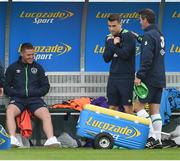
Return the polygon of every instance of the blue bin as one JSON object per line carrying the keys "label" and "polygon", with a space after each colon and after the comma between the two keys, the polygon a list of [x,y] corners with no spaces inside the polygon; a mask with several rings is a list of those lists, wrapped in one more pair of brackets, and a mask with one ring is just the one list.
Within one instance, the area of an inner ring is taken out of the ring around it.
{"label": "blue bin", "polygon": [[85,105],[84,109],[81,111],[77,126],[77,135],[78,135],[85,138],[94,139],[97,134],[104,132],[108,133],[112,135],[114,139],[114,145],[130,149],[144,149],[146,143],[148,138],[149,130],[149,121],[148,119],[132,115],[116,111],[88,104],[89,105]]}
{"label": "blue bin", "polygon": [[0,125],[0,150],[6,150],[11,148],[10,139],[9,135],[7,133],[3,127],[4,126]]}

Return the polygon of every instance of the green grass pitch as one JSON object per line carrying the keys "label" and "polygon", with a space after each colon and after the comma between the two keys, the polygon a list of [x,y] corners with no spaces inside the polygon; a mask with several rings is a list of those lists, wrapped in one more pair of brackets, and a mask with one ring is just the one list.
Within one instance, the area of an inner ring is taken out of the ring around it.
{"label": "green grass pitch", "polygon": [[0,160],[12,160],[10,159],[17,160],[180,160],[180,148],[161,149],[153,150],[155,149],[137,150],[118,149],[106,150],[96,150],[89,148],[78,148],[74,149],[66,148],[68,149],[62,148],[45,148],[41,148],[17,149],[4,150],[0,150]]}

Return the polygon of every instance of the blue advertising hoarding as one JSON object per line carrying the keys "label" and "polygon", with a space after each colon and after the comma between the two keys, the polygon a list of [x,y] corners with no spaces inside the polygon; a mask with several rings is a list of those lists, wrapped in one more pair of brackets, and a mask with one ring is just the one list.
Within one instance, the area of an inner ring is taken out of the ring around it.
{"label": "blue advertising hoarding", "polygon": [[1,14],[0,19],[0,34],[1,32],[0,37],[0,60],[2,64],[6,63],[4,62],[5,58],[5,25],[6,11],[6,3],[4,2],[0,2],[0,16]]}
{"label": "blue advertising hoarding", "polygon": [[171,72],[180,72],[180,3],[176,2],[166,2],[165,9],[165,11],[163,19],[163,33],[165,37],[166,43],[166,52],[165,61],[166,71]]}
{"label": "blue advertising hoarding", "polygon": [[[133,31],[134,31],[140,34],[143,34],[139,21],[139,16],[137,12],[142,9],[145,8],[150,8],[154,10],[156,14],[157,17],[159,13],[159,3],[127,3],[113,3],[109,2],[107,3],[91,3],[89,4],[87,21],[86,36],[86,40],[85,59],[85,71],[92,71],[96,72],[101,71],[105,71],[103,72],[109,71],[109,67],[110,63],[108,64],[105,63],[102,57],[104,50],[105,37],[109,34],[107,23],[107,19],[110,14],[113,13],[117,13],[121,15],[123,28]],[[139,64],[139,56],[140,46],[138,43],[137,47],[137,51],[136,68],[138,68]]]}
{"label": "blue advertising hoarding", "polygon": [[12,9],[10,29],[10,56],[9,63],[11,63],[18,59],[21,44],[25,42],[30,42],[34,45],[35,49],[35,60],[41,64],[42,64],[46,71],[50,72],[69,71],[80,71],[80,43],[81,27],[82,11],[83,3],[79,2],[75,3],[41,3],[35,2],[37,3],[12,3]]}

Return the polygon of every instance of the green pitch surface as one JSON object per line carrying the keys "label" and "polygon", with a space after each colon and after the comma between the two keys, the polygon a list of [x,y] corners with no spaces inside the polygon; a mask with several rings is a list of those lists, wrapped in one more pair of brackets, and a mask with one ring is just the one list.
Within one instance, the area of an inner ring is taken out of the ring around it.
{"label": "green pitch surface", "polygon": [[8,160],[14,159],[15,160],[67,160],[122,160],[127,160],[125,159],[132,160],[138,160],[140,159],[145,160],[149,159],[150,160],[180,160],[180,148],[165,149],[159,150],[150,150],[152,149],[146,150],[128,150],[122,149],[102,150],[96,150],[89,148],[66,149],[50,148],[31,148],[29,149],[14,149],[3,151],[5,150],[0,150],[0,159],[3,160],[7,159]]}

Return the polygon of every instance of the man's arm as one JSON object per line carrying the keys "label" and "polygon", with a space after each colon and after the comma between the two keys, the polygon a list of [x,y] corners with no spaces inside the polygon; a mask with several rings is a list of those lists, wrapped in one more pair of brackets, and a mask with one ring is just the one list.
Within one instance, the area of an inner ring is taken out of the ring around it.
{"label": "man's arm", "polygon": [[154,56],[153,52],[154,50],[154,46],[152,38],[151,39],[150,35],[144,35],[141,48],[142,49],[141,54],[141,63],[140,68],[136,75],[136,77],[140,79],[144,79],[146,76],[146,75],[150,68],[151,68]]}
{"label": "man's arm", "polygon": [[107,63],[111,61],[113,57],[113,55],[114,53],[110,50],[109,46],[109,42],[112,41],[113,43],[113,38],[111,37],[107,37],[107,39],[105,41],[105,50],[103,56],[105,62]]}
{"label": "man's arm", "polygon": [[140,35],[135,32],[131,31],[131,32],[138,42],[141,44],[142,40],[143,40],[143,36]]}
{"label": "man's arm", "polygon": [[5,73],[5,78],[4,89],[4,93],[8,96],[12,97],[13,96],[20,96],[21,95],[19,90],[17,94],[17,92],[12,86],[13,82],[13,78],[14,74],[13,68],[9,67],[8,67]]}
{"label": "man's arm", "polygon": [[126,60],[129,59],[130,54],[131,54],[135,44],[135,40],[132,34],[127,34],[126,37],[125,35],[123,40],[120,39],[120,42],[123,41],[122,43],[123,43],[121,47],[120,45],[120,47],[113,43],[110,44],[110,49],[114,52],[112,53],[116,53],[117,54],[119,58]]}

